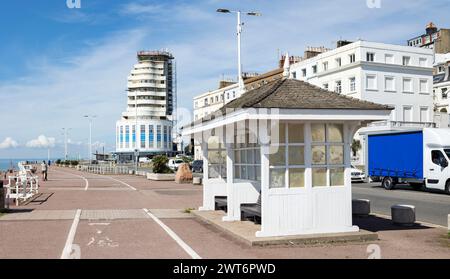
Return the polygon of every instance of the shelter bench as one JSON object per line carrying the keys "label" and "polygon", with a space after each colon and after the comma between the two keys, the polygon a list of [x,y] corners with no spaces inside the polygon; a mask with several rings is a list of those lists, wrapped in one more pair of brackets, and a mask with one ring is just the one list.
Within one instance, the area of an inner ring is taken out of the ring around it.
{"label": "shelter bench", "polygon": [[255,222],[256,223],[260,223],[262,214],[261,213],[261,195],[260,195],[256,203],[252,204],[241,204],[241,221],[247,220],[251,220]]}
{"label": "shelter bench", "polygon": [[222,210],[226,212],[227,212],[227,205],[228,207],[227,197],[225,196],[216,196],[215,199],[215,210]]}

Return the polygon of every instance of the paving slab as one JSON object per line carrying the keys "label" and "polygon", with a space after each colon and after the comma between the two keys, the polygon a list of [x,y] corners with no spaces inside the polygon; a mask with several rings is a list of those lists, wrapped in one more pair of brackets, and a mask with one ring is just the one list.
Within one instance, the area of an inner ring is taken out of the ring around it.
{"label": "paving slab", "polygon": [[196,218],[189,212],[184,211],[186,210],[176,209],[150,209],[149,211],[155,216],[160,219],[183,219]]}
{"label": "paving slab", "polygon": [[234,238],[238,241],[242,242],[250,246],[265,246],[288,245],[299,245],[337,243],[360,242],[374,241],[378,240],[378,233],[361,230],[358,232],[343,233],[323,234],[303,235],[274,237],[262,237],[260,238],[255,236],[256,232],[261,230],[261,226],[248,221],[227,222],[221,221],[225,214],[223,211],[192,211],[192,214],[200,220],[213,226]]}
{"label": "paving slab", "polygon": [[6,214],[0,218],[0,222],[13,221],[35,221],[56,220],[70,220],[74,219],[77,210],[33,210],[31,211],[25,210],[23,211],[14,211],[11,213]]}
{"label": "paving slab", "polygon": [[130,219],[147,219],[148,217],[145,212],[141,209],[118,210],[82,210],[80,219],[85,220],[109,220]]}
{"label": "paving slab", "polygon": [[60,220],[56,221],[26,221],[0,222],[0,259],[59,259],[65,244],[68,232],[72,224],[72,220]]}

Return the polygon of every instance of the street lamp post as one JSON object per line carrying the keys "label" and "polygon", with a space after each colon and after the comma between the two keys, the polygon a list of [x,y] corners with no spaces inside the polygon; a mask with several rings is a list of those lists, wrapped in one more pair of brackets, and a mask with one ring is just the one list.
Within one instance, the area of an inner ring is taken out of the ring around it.
{"label": "street lamp post", "polygon": [[92,115],[85,115],[84,118],[87,118],[89,121],[89,149],[88,147],[89,153],[88,155],[90,163],[92,163],[92,133],[93,119],[97,117],[98,116]]}
{"label": "street lamp post", "polygon": [[72,129],[70,128],[62,128],[64,137],[64,142],[65,154],[64,158],[66,162],[68,159],[68,132]]}
{"label": "street lamp post", "polygon": [[234,11],[226,9],[218,9],[217,12],[222,13],[236,13],[237,15],[237,22],[238,52],[238,79],[239,89],[242,93],[244,90],[244,82],[242,74],[241,50],[241,36],[243,29],[243,25],[245,24],[241,21],[241,17],[242,13],[249,16],[261,16],[262,14],[258,12],[250,12]]}

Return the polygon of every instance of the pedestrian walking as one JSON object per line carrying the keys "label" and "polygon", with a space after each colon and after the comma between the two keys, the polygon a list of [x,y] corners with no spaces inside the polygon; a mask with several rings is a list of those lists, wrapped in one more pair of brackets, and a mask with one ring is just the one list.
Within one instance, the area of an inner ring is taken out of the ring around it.
{"label": "pedestrian walking", "polygon": [[45,161],[43,161],[41,165],[41,168],[43,177],[43,181],[48,181],[48,167]]}

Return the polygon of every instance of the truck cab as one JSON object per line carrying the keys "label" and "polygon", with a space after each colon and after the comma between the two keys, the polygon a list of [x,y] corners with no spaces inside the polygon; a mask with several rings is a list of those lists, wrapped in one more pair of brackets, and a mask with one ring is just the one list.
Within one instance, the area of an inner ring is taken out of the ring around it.
{"label": "truck cab", "polygon": [[425,179],[424,183],[427,188],[434,189],[443,190],[450,194],[450,129],[424,129],[424,175]]}

